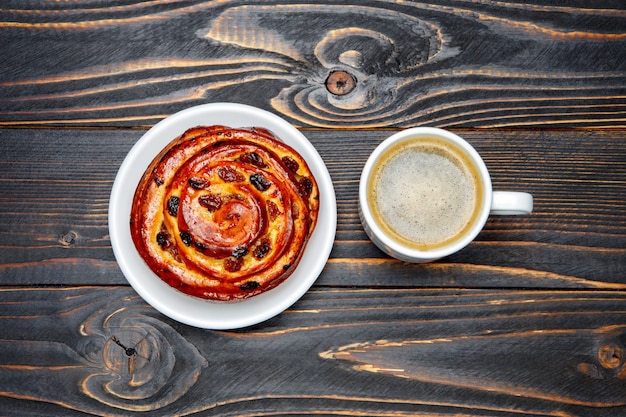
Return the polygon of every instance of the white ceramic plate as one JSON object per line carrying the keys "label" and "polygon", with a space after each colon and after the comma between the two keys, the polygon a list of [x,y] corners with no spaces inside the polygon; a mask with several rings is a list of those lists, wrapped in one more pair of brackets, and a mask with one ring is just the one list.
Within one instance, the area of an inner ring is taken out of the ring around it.
{"label": "white ceramic plate", "polygon": [[[231,103],[213,103],[189,108],[164,119],[143,135],[130,151],[120,167],[111,192],[109,211],[109,231],[114,254],[123,273],[131,285],[142,298],[160,312],[175,320],[196,327],[212,329],[233,329],[257,324],[277,315],[297,301],[313,284],[326,264],[334,241],[337,221],[335,193],[329,173],[318,152],[302,133],[286,121],[271,113],[251,106]],[[299,152],[307,162],[318,184],[320,192],[320,202],[318,222],[299,264],[294,273],[276,288],[246,300],[230,303],[208,301],[186,295],[169,286],[150,270],[135,248],[131,238],[129,223],[132,201],[135,190],[146,168],[157,154],[175,138],[191,127],[217,124],[236,127],[263,127],[272,131],[276,136]]]}

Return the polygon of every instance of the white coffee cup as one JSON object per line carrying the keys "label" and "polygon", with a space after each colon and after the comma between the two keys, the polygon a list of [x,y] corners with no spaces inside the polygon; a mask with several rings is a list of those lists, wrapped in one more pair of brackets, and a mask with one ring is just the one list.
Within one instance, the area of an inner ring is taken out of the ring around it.
{"label": "white coffee cup", "polygon": [[363,227],[370,239],[382,250],[392,257],[409,262],[430,262],[452,254],[467,246],[482,230],[490,214],[505,215],[520,215],[532,213],[533,197],[529,193],[493,191],[489,173],[484,162],[476,150],[467,142],[456,134],[442,129],[427,127],[418,127],[401,131],[384,140],[371,154],[365,165],[360,179],[359,194],[359,213]]}

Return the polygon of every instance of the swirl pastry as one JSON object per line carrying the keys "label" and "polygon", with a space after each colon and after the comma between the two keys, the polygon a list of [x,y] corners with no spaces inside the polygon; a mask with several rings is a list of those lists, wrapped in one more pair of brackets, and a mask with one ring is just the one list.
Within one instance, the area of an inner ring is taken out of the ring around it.
{"label": "swirl pastry", "polygon": [[133,241],[143,259],[158,276],[171,286],[187,294],[206,299],[229,301],[247,298],[277,286],[294,272],[317,221],[319,202],[318,186],[304,159],[293,149],[276,138],[270,131],[260,128],[232,128],[224,126],[192,127],[173,141],[156,157],[144,174],[135,193],[131,213],[131,233]]}

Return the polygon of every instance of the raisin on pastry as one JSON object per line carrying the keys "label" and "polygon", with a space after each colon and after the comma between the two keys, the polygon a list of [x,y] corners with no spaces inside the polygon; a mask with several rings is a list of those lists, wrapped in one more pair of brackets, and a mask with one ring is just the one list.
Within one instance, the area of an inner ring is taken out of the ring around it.
{"label": "raisin on pastry", "polygon": [[188,130],[169,144],[152,162],[141,179],[134,196],[130,222],[132,239],[138,251],[152,271],[168,284],[184,293],[206,299],[230,301],[248,298],[275,287],[292,274],[299,262],[317,221],[319,205],[319,193],[316,181],[304,159],[292,148],[279,140],[268,130],[261,128],[232,128],[224,126],[200,126]]}

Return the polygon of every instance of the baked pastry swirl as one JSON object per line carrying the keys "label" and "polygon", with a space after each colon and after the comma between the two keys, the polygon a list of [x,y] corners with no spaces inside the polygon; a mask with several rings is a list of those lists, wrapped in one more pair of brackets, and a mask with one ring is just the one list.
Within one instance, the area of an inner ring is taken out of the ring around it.
{"label": "baked pastry swirl", "polygon": [[152,270],[169,285],[187,294],[206,299],[229,301],[247,298],[275,287],[294,272],[317,221],[319,202],[319,193],[316,181],[305,161],[296,151],[276,138],[270,131],[260,128],[232,128],[224,126],[202,126],[189,129],[169,144],[152,162],[142,177],[134,195],[130,222],[132,239],[141,256]]}

